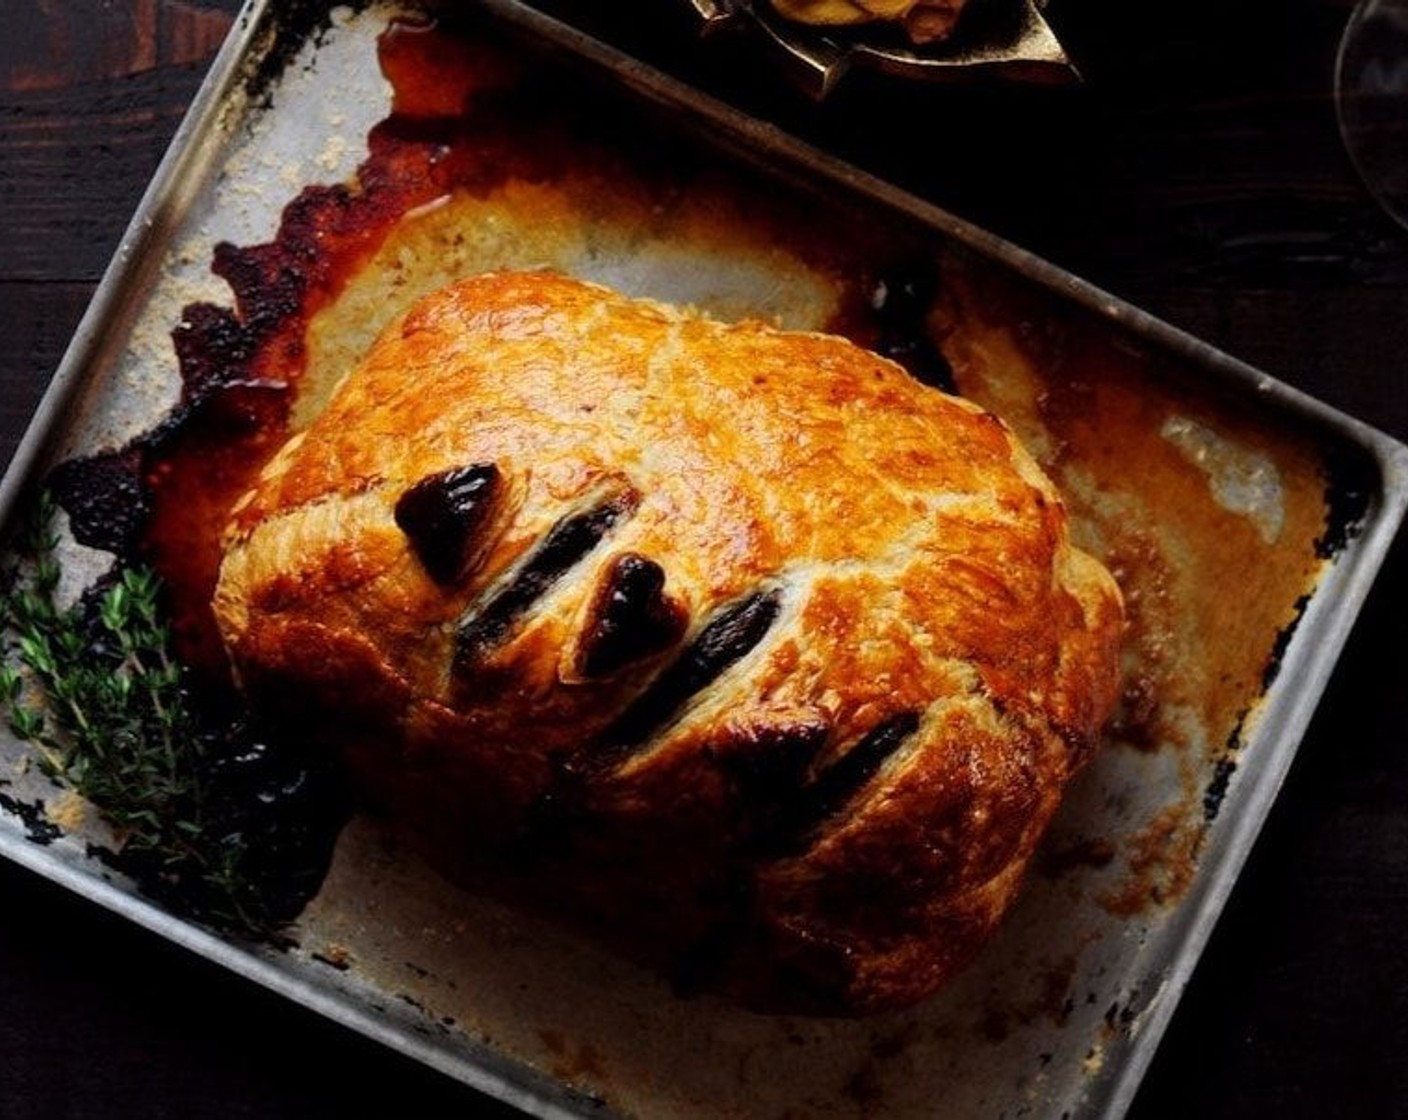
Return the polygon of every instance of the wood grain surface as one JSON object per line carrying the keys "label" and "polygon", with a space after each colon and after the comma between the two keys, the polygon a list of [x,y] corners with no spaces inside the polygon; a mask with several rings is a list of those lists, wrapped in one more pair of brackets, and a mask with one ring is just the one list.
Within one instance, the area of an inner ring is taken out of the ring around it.
{"label": "wood grain surface", "polygon": [[[1052,0],[1050,12],[1086,79],[1073,89],[1016,89],[992,83],[915,89],[861,77],[821,106],[789,91],[761,55],[699,42],[675,0],[553,3],[643,56],[1013,240],[1331,403],[1408,440],[1408,235],[1375,208],[1342,152],[1330,92],[1335,46],[1351,5],[1345,0],[1196,0],[1156,8],[1123,0]],[[1277,803],[1134,1105],[1132,1117],[1408,1117],[1408,633],[1408,550],[1400,541],[1378,581]],[[162,943],[15,867],[0,864],[0,1118],[496,1116],[507,1110]],[[5,0],[0,46],[0,463],[6,462],[145,186],[236,10],[235,0]]]}

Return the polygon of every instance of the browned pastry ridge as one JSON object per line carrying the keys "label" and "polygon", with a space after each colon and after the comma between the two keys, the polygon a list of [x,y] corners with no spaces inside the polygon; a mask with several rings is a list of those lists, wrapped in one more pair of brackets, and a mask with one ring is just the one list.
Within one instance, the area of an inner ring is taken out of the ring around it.
{"label": "browned pastry ridge", "polygon": [[571,918],[675,976],[762,1008],[856,1015],[921,999],[975,954],[1005,911],[1066,781],[1089,756],[1115,696],[1122,599],[1108,572],[1068,542],[1067,514],[1051,484],[998,418],[917,382],[900,367],[835,337],[717,321],[545,272],[485,274],[434,293],[382,337],[312,425],[287,443],[233,514],[214,606],[237,678],[296,734],[341,748],[363,787],[455,870]]}

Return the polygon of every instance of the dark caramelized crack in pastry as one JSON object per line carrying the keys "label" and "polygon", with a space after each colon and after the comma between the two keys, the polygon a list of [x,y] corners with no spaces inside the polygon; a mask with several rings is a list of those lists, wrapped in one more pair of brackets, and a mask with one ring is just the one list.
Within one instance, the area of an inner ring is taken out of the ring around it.
{"label": "dark caramelized crack in pastry", "polygon": [[422,301],[346,378],[320,417],[277,454],[232,515],[214,607],[240,685],[313,748],[338,749],[368,797],[411,829],[443,866],[474,884],[564,916],[680,980],[767,1009],[858,1015],[922,999],[975,954],[1010,903],[1065,784],[1091,754],[1115,694],[1121,596],[1104,568],[1069,543],[1066,510],[1050,483],[1000,420],[840,338],[715,321],[548,273],[496,273],[461,282]]}
{"label": "dark caramelized crack in pastry", "polygon": [[432,578],[446,585],[464,577],[482,556],[488,521],[501,488],[501,475],[492,463],[434,472],[401,494],[394,509],[395,520],[405,533],[411,546]]}
{"label": "dark caramelized crack in pastry", "polygon": [[657,562],[634,553],[625,553],[614,560],[608,568],[592,607],[588,610],[580,650],[578,679],[585,680],[607,677],[637,661],[672,647],[682,635],[687,625],[687,613],[682,606],[664,594],[665,572]]}

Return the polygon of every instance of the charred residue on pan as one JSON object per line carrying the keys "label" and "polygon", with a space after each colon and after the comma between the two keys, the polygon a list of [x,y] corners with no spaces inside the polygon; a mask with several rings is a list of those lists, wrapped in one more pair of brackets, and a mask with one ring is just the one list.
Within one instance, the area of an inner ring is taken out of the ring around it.
{"label": "charred residue on pan", "polygon": [[1231,780],[1238,766],[1238,761],[1234,754],[1230,752],[1215,761],[1212,776],[1206,785],[1203,797],[1204,820],[1210,824],[1216,819],[1229,788]]}
{"label": "charred residue on pan", "polygon": [[1204,822],[1210,825],[1216,820],[1240,763],[1246,729],[1251,710],[1247,709],[1240,713],[1234,726],[1220,750],[1209,759],[1211,774],[1204,785],[1201,802]]}
{"label": "charred residue on pan", "polygon": [[[266,736],[238,720],[224,722],[212,717],[202,768],[203,800],[200,835],[188,838],[193,858],[187,864],[175,864],[162,852],[88,845],[88,855],[131,878],[145,894],[185,915],[242,937],[260,937],[278,946],[284,943],[282,928],[295,919],[320,886],[332,861],[334,844],[351,808],[341,776],[328,759],[313,760],[277,736]],[[208,872],[224,860],[223,873],[239,877],[236,884]],[[231,897],[239,897],[246,909],[238,914],[230,909]]]}
{"label": "charred residue on pan", "polygon": [[24,827],[27,838],[32,842],[43,846],[52,843],[63,834],[63,830],[47,817],[45,803],[41,800],[27,802],[8,794],[0,793],[0,809],[18,819]]}
{"label": "charred residue on pan", "polygon": [[1324,533],[1316,543],[1317,553],[1322,559],[1331,559],[1338,555],[1361,531],[1375,494],[1382,490],[1381,472],[1365,450],[1339,439],[1326,440],[1324,455],[1325,462],[1327,519]]}
{"label": "charred residue on pan", "polygon": [[[269,108],[277,94],[278,85],[297,56],[308,44],[319,45],[332,27],[334,6],[325,0],[280,0],[266,9],[267,26],[262,28],[262,49],[251,53],[252,60],[243,78],[243,88],[251,103],[260,108]],[[370,6],[372,0],[340,0],[340,7],[358,13]],[[247,7],[240,16],[241,22],[251,19],[250,11]]]}
{"label": "charred residue on pan", "polygon": [[[1325,522],[1323,532],[1314,543],[1315,556],[1331,563],[1361,530],[1380,482],[1378,469],[1365,451],[1326,433],[1319,436],[1322,452],[1324,482]],[[1243,710],[1222,749],[1211,760],[1211,775],[1204,787],[1202,803],[1205,822],[1212,823],[1217,817],[1238,766],[1250,710]],[[1270,692],[1282,668],[1286,656],[1312,599],[1310,591],[1299,595],[1292,606],[1290,620],[1276,632],[1262,672],[1260,690],[1262,696]]]}

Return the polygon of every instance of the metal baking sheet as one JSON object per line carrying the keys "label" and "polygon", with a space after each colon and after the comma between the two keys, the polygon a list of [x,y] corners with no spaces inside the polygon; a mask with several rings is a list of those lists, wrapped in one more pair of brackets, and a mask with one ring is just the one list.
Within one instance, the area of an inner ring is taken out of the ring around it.
{"label": "metal baking sheet", "polygon": [[[688,186],[628,169],[604,191],[601,169],[558,159],[554,174],[506,175],[410,212],[318,321],[310,361],[336,368],[419,286],[490,266],[553,265],[631,292],[809,327],[836,325],[873,252],[922,253],[938,280],[924,323],[964,392],[993,407],[1016,427],[1068,493],[1076,537],[1112,562],[1135,595],[1124,707],[1105,748],[1072,789],[1023,896],[995,942],[954,984],[918,1008],[855,1022],[754,1015],[705,997],[679,998],[661,981],[541,920],[449,887],[381,822],[360,817],[343,833],[329,879],[278,949],[230,941],[155,906],[88,852],[103,832],[39,775],[24,746],[0,734],[0,852],[166,937],[526,1111],[540,1116],[1119,1116],[1125,1109],[1277,790],[1408,499],[1408,450],[958,219],[828,159],[511,0],[484,0],[465,21],[479,60],[600,94],[708,171]],[[231,302],[229,289],[209,271],[215,244],[260,245],[277,237],[282,207],[308,183],[348,181],[367,157],[367,135],[391,110],[391,92],[376,67],[378,39],[399,8],[330,9],[268,2],[248,6],[177,137],[0,488],[0,515],[10,516],[24,487],[58,459],[122,444],[160,418],[178,391],[170,334],[191,301]],[[598,157],[635,125],[618,115],[586,149]],[[103,559],[71,547],[72,565]]]}

